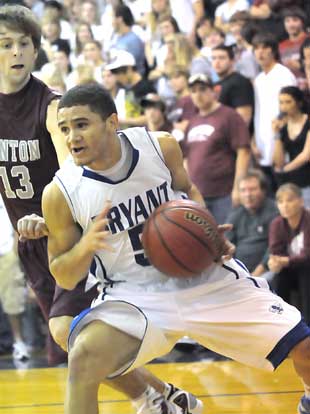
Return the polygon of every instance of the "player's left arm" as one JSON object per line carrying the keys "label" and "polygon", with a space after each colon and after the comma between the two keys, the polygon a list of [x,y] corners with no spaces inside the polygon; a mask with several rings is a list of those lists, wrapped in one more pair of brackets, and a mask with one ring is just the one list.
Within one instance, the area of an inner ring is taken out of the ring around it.
{"label": "player's left arm", "polygon": [[68,156],[69,152],[64,139],[58,127],[57,120],[57,113],[58,99],[52,100],[47,109],[46,126],[51,136],[52,141],[55,148],[60,167],[64,161]]}
{"label": "player's left arm", "polygon": [[[163,154],[165,162],[167,166],[170,171],[172,179],[172,188],[177,191],[182,191],[186,193],[190,199],[197,202],[203,206],[205,206],[204,200],[198,189],[192,182],[184,166],[184,162],[182,152],[180,147],[176,139],[166,132],[159,132],[155,134],[156,139],[157,138]],[[152,134],[154,137],[154,133]]]}

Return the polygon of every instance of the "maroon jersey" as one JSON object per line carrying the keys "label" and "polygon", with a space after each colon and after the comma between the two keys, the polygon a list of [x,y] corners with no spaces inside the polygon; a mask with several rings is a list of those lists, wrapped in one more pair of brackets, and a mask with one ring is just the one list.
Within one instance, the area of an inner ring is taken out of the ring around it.
{"label": "maroon jersey", "polygon": [[49,133],[46,127],[46,118],[47,108],[51,101],[57,97],[46,85],[32,75],[31,78],[24,88],[17,93],[7,94],[0,94],[0,190],[10,218],[15,230],[17,220],[27,214],[35,213],[41,216],[41,198],[44,187],[51,181],[58,166],[57,156]]}

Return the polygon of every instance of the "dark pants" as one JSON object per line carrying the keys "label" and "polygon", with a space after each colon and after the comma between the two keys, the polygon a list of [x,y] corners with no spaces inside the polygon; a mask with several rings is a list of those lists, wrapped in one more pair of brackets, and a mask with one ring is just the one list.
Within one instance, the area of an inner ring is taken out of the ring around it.
{"label": "dark pants", "polygon": [[288,268],[284,269],[276,275],[273,281],[275,292],[281,297],[288,303],[292,303],[292,292],[295,290],[298,294],[298,302],[297,306],[301,312],[305,320],[309,325],[310,321],[310,268],[299,267],[301,268],[292,269]]}

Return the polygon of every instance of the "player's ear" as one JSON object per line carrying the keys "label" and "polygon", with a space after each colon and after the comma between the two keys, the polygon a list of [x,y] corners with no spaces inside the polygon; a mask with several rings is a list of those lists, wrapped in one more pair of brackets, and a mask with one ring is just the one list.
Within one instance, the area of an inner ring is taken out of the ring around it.
{"label": "player's ear", "polygon": [[115,130],[119,129],[118,115],[116,113],[112,113],[107,119],[106,122],[107,122],[110,129]]}

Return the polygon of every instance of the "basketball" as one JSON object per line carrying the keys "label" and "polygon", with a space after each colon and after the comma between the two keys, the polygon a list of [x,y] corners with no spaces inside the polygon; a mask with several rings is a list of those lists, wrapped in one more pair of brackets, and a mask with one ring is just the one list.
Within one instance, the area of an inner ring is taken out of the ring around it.
{"label": "basketball", "polygon": [[185,278],[192,277],[199,274],[216,260],[221,258],[224,246],[224,239],[217,229],[217,223],[209,210],[190,200],[173,200],[165,203],[158,207],[147,220],[144,225],[142,236],[142,243],[147,257],[152,265],[162,272],[170,276],[180,278]]}

